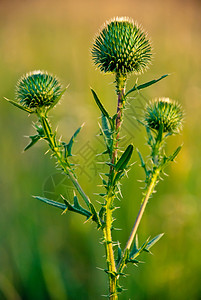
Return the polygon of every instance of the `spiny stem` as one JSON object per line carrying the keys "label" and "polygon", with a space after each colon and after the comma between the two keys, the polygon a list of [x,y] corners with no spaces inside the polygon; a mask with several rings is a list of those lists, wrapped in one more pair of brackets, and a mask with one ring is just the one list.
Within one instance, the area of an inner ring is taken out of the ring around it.
{"label": "spiny stem", "polygon": [[113,136],[113,150],[111,163],[109,176],[108,183],[108,196],[107,194],[105,209],[106,207],[105,218],[105,226],[103,230],[104,237],[105,241],[105,245],[107,264],[108,269],[109,287],[109,299],[114,300],[118,299],[116,288],[117,290],[117,277],[113,246],[112,236],[111,232],[112,228],[112,217],[113,207],[114,191],[115,187],[112,182],[113,175],[114,169],[113,165],[116,163],[118,153],[118,149],[119,133],[121,128],[125,98],[125,90],[126,76],[117,73],[116,78],[116,84],[118,100],[117,107],[117,112],[115,128],[115,132]]}
{"label": "spiny stem", "polygon": [[153,192],[155,186],[157,182],[158,177],[160,173],[160,168],[156,169],[154,174],[153,175],[150,183],[146,194],[143,200],[139,211],[132,229],[128,240],[126,244],[125,248],[123,252],[122,258],[119,263],[117,267],[118,272],[122,272],[125,265],[123,262],[123,259],[127,250],[129,250],[132,244],[138,228],[145,210],[147,204],[150,197]]}
{"label": "spiny stem", "polygon": [[118,151],[118,147],[119,135],[121,127],[123,116],[123,110],[125,102],[125,90],[126,76],[125,76],[121,74],[116,74],[116,89],[118,97],[117,110],[116,124],[115,133],[115,143],[116,141],[114,148],[112,162],[114,164],[117,158]]}
{"label": "spiny stem", "polygon": [[56,142],[55,134],[53,134],[52,130],[47,118],[46,114],[41,112],[42,111],[38,111],[38,115],[39,119],[44,131],[45,135],[45,137],[47,140],[51,149],[56,157],[59,164],[62,168],[65,174],[68,175],[73,184],[85,202],[88,207],[90,208],[90,204],[91,202],[89,198],[85,193],[75,177],[75,176],[72,171],[68,162],[64,160],[60,151],[59,150],[59,146],[57,140]]}
{"label": "spiny stem", "polygon": [[111,208],[112,202],[112,197],[108,196],[106,206],[105,225],[105,226],[103,230],[105,246],[107,265],[108,269],[109,287],[109,299],[115,300],[117,299],[116,288],[116,279],[117,281],[116,274],[116,268],[114,254],[113,248],[111,231],[112,223],[112,206]]}

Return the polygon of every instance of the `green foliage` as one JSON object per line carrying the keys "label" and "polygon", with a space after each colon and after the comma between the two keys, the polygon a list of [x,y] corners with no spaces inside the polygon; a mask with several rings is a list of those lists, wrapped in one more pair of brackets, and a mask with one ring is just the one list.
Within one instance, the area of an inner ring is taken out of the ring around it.
{"label": "green foliage", "polygon": [[107,149],[108,150],[104,151],[104,154],[106,154],[108,153],[110,157],[110,159],[112,159],[113,143],[113,136],[114,132],[111,128],[107,118],[102,114],[102,119],[101,117],[102,123],[102,128],[100,125],[101,134],[103,135]]}
{"label": "green foliage", "polygon": [[62,144],[64,148],[64,158],[67,159],[67,157],[72,156],[72,147],[75,141],[75,139],[79,133],[82,128],[83,128],[84,124],[82,124],[75,132],[71,138],[68,144],[67,144],[64,142],[62,142]]}
{"label": "green foliage", "polygon": [[[17,85],[17,102],[7,100],[20,109],[30,113],[35,112],[39,122],[35,123],[36,134],[30,136],[31,142],[25,147],[25,151],[41,140],[48,142],[49,149],[56,162],[57,169],[69,179],[73,185],[74,191],[73,203],[61,195],[64,204],[44,197],[34,196],[40,201],[57,208],[62,209],[65,214],[68,210],[86,217],[86,221],[90,220],[96,223],[98,229],[102,230],[103,242],[105,246],[107,267],[105,271],[108,277],[109,285],[109,300],[117,300],[119,293],[123,291],[119,283],[119,278],[125,276],[124,269],[128,263],[139,264],[137,257],[144,252],[150,252],[150,248],[161,238],[163,234],[158,235],[151,240],[149,238],[139,247],[137,234],[139,226],[147,204],[154,191],[163,171],[167,164],[173,161],[181,150],[181,145],[169,157],[165,153],[165,141],[170,135],[180,132],[183,118],[183,112],[178,104],[166,98],[160,98],[146,106],[144,120],[140,123],[146,128],[147,136],[147,143],[150,148],[149,162],[144,161],[142,154],[138,150],[141,165],[145,173],[145,188],[142,197],[141,205],[126,245],[122,251],[119,243],[113,241],[112,233],[114,229],[113,223],[114,219],[113,214],[116,208],[116,200],[121,192],[122,179],[129,169],[134,147],[130,143],[125,149],[120,151],[119,143],[124,114],[126,96],[133,92],[149,87],[168,76],[166,74],[161,77],[139,85],[135,84],[133,88],[126,92],[127,73],[135,72],[137,74],[146,69],[151,58],[151,46],[142,28],[128,18],[117,18],[106,24],[95,41],[92,51],[93,60],[103,71],[116,73],[115,86],[118,102],[116,115],[111,117],[93,89],[91,89],[93,97],[101,113],[101,120],[100,131],[105,144],[104,154],[108,154],[103,163],[108,166],[107,173],[101,174],[102,184],[106,192],[97,194],[103,199],[98,211],[88,195],[86,194],[78,181],[75,168],[71,161],[73,145],[83,125],[77,129],[67,143],[57,138],[57,132],[52,127],[49,121],[48,112],[59,100],[65,90],[62,90],[61,85],[57,79],[46,72],[32,72],[21,78]],[[87,209],[81,206],[77,196],[83,200]],[[115,260],[114,246],[118,245],[116,259]]]}
{"label": "green foliage", "polygon": [[107,111],[104,107],[97,95],[95,91],[92,89],[91,89],[93,97],[94,97],[94,99],[100,110],[103,115],[104,116],[106,117],[110,124],[113,129],[113,123],[111,117],[110,117],[108,112]]}
{"label": "green foliage", "polygon": [[92,216],[92,214],[88,211],[79,205],[78,199],[76,195],[74,195],[74,204],[72,205],[68,200],[63,197],[62,197],[65,204],[52,200],[42,197],[38,196],[34,196],[34,198],[43,202],[49,205],[59,208],[63,210],[63,213],[67,213],[65,212],[70,211],[86,216],[88,221]]}
{"label": "green foliage", "polygon": [[169,75],[167,74],[165,75],[164,75],[157,79],[152,80],[140,85],[135,84],[132,89],[130,89],[127,93],[126,91],[125,97],[126,97],[131,93],[135,91],[138,91],[148,87],[167,77]]}
{"label": "green foliage", "polygon": [[9,99],[5,97],[3,98],[13,105],[18,108],[31,114],[31,113],[35,112],[34,111],[26,107],[25,107],[17,102]]}
{"label": "green foliage", "polygon": [[24,149],[24,151],[28,150],[30,148],[34,145],[41,139],[45,137],[43,128],[42,127],[42,126],[35,124],[34,126],[35,126],[37,133],[37,134],[30,136],[31,141],[30,142]]}
{"label": "green foliage", "polygon": [[116,172],[120,172],[124,171],[127,166],[128,163],[132,155],[133,150],[133,146],[131,143],[126,149],[117,162],[115,166],[115,168]]}
{"label": "green foliage", "polygon": [[115,173],[114,171],[114,175],[113,184],[116,184],[121,178],[125,171],[126,169],[127,171],[128,164],[131,158],[133,151],[133,146],[131,143],[126,149],[119,159],[114,167]]}

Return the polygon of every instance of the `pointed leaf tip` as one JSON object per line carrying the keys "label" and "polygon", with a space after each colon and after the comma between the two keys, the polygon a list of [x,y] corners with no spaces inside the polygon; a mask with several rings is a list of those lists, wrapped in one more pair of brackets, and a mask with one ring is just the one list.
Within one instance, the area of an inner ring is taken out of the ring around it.
{"label": "pointed leaf tip", "polygon": [[45,203],[61,209],[64,210],[68,207],[64,204],[53,200],[51,200],[43,197],[37,196],[33,196],[33,198],[34,198],[41,201]]}
{"label": "pointed leaf tip", "polygon": [[15,101],[9,99],[5,97],[3,98],[10,103],[18,108],[31,114],[32,113],[34,113],[34,111],[22,105]]}
{"label": "pointed leaf tip", "polygon": [[64,143],[63,144],[65,152],[65,158],[69,156],[72,156],[72,148],[75,141],[75,139],[81,130],[84,126],[85,123],[83,123],[75,132],[72,136],[68,144]]}
{"label": "pointed leaf tip", "polygon": [[95,101],[101,112],[108,120],[112,128],[113,125],[111,117],[110,118],[109,114],[101,102],[97,95],[95,91],[91,88],[91,91]]}
{"label": "pointed leaf tip", "polygon": [[37,143],[37,141],[38,141],[42,138],[38,135],[33,135],[35,136],[30,136],[31,141],[30,142],[24,149],[25,152],[27,150]]}
{"label": "pointed leaf tip", "polygon": [[129,90],[126,94],[126,96],[130,94],[132,92],[143,89],[154,84],[168,76],[170,74],[164,74],[166,75],[162,75],[160,78],[152,80],[143,84],[139,85],[135,84],[132,89]]}
{"label": "pointed leaf tip", "polygon": [[117,163],[115,167],[115,168],[117,172],[122,171],[125,169],[131,157],[133,152],[133,148],[134,148],[132,144],[130,144],[126,149],[122,155],[117,162]]}
{"label": "pointed leaf tip", "polygon": [[148,242],[147,247],[146,245],[145,250],[149,250],[155,243],[159,241],[164,234],[165,233],[162,233],[158,235],[153,238],[152,240]]}

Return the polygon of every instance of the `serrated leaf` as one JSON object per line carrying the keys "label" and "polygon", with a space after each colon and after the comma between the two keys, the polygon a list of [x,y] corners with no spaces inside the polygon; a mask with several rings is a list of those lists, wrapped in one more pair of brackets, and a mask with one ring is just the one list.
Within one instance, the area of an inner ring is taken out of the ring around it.
{"label": "serrated leaf", "polygon": [[78,199],[75,193],[74,194],[74,207],[78,209],[81,209],[82,208],[79,203],[78,200]]}
{"label": "serrated leaf", "polygon": [[33,135],[35,136],[30,136],[31,141],[30,142],[24,149],[25,152],[27,150],[37,143],[37,141],[38,141],[42,138],[38,135]]}
{"label": "serrated leaf", "polygon": [[[149,242],[150,238],[150,236],[143,244],[139,249],[138,251],[138,255],[137,256],[141,254],[143,250],[144,251],[145,250]],[[136,255],[135,256],[136,258]]]}
{"label": "serrated leaf", "polygon": [[65,210],[67,207],[65,204],[52,200],[42,197],[38,196],[33,196],[34,198],[43,202],[49,205],[51,205],[55,207],[59,208],[63,210]]}
{"label": "serrated leaf", "polygon": [[171,161],[173,161],[179,153],[182,147],[183,146],[179,146],[175,151],[169,158],[168,160]]}
{"label": "serrated leaf", "polygon": [[94,99],[100,110],[103,115],[107,118],[110,123],[112,129],[113,123],[111,117],[110,118],[109,114],[99,99],[95,91],[91,88],[91,91],[93,95]]}
{"label": "serrated leaf", "polygon": [[140,159],[141,165],[141,166],[144,170],[147,178],[148,175],[148,172],[146,166],[146,165],[141,154],[139,150],[137,149],[138,154]]}
{"label": "serrated leaf", "polygon": [[102,178],[103,185],[106,187],[107,187],[107,183],[105,179]]}
{"label": "serrated leaf", "polygon": [[104,137],[105,142],[107,149],[107,150],[111,157],[112,152],[113,140],[112,136],[111,127],[107,118],[102,114],[102,133]]}
{"label": "serrated leaf", "polygon": [[170,162],[174,161],[174,160],[181,150],[182,146],[179,146],[172,155],[168,156],[170,157],[164,155],[163,159],[163,163],[161,165],[161,170],[163,170],[168,164]]}
{"label": "serrated leaf", "polygon": [[149,252],[149,250],[155,243],[159,241],[164,234],[163,232],[162,234],[160,234],[155,237],[150,241],[148,243],[146,247],[145,246],[145,250],[148,250]]}
{"label": "serrated leaf", "polygon": [[99,229],[101,226],[101,225],[99,217],[94,206],[90,201],[89,204],[90,211],[92,215],[92,217],[91,217],[93,221],[95,221],[97,224]]}
{"label": "serrated leaf", "polygon": [[122,250],[120,246],[120,243],[118,243],[117,257],[117,261],[116,259],[117,264],[118,266],[118,264],[122,258]]}
{"label": "serrated leaf", "polygon": [[134,251],[135,249],[132,250],[133,252],[132,256],[130,253],[130,259],[134,260],[134,259],[140,255],[143,251],[147,251],[145,250],[149,242],[149,238],[150,239],[149,237],[138,250],[136,246],[136,251]]}
{"label": "serrated leaf", "polygon": [[10,103],[18,108],[31,114],[32,113],[34,113],[34,111],[30,109],[25,107],[17,102],[4,97],[4,99]]}
{"label": "serrated leaf", "polygon": [[133,151],[133,146],[131,143],[126,149],[117,162],[115,166],[115,169],[117,172],[122,171],[125,169],[132,155]]}
{"label": "serrated leaf", "polygon": [[68,144],[64,143],[63,144],[64,147],[66,152],[65,153],[65,158],[69,156],[72,156],[72,152],[71,154],[73,144],[75,140],[75,139],[84,125],[84,122],[75,132],[71,138]]}
{"label": "serrated leaf", "polygon": [[128,262],[130,263],[137,264],[141,262],[135,259],[129,259]]}
{"label": "serrated leaf", "polygon": [[103,206],[102,206],[99,212],[99,216],[102,221],[104,216],[104,215],[106,211],[106,208]]}
{"label": "serrated leaf", "polygon": [[78,213],[87,217],[87,219],[91,217],[91,213],[85,209],[81,207],[77,200],[76,207],[75,204],[75,199],[74,201],[74,205],[72,205],[69,201],[64,198],[63,199],[63,200],[65,204],[52,200],[43,197],[37,196],[33,196],[34,198],[43,202],[47,204],[61,209],[65,211],[67,208],[70,212],[71,211]]}
{"label": "serrated leaf", "polygon": [[91,218],[92,216],[90,212],[82,207],[80,205],[78,201],[77,197],[74,197],[74,205],[73,205],[66,199],[62,197],[64,202],[66,205],[69,211],[72,211],[80,214],[86,216],[87,219]]}
{"label": "serrated leaf", "polygon": [[103,132],[107,139],[111,139],[111,129],[107,118],[102,114],[102,126]]}
{"label": "serrated leaf", "polygon": [[131,259],[138,251],[138,246],[139,248],[138,241],[138,235],[136,234],[132,249],[129,256]]}
{"label": "serrated leaf", "polygon": [[37,133],[38,131],[38,135],[41,137],[44,137],[45,133],[44,135],[44,130],[42,126],[40,125],[34,124],[34,128],[35,126]]}
{"label": "serrated leaf", "polygon": [[131,89],[126,93],[125,97],[127,96],[132,92],[143,89],[154,84],[168,76],[170,74],[165,74],[167,75],[164,75],[157,79],[155,79],[140,85],[135,84],[132,89]]}

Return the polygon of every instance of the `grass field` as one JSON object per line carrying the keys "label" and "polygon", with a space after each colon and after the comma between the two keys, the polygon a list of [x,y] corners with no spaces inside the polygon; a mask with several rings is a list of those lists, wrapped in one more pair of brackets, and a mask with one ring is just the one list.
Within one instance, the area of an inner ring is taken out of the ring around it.
{"label": "grass field", "polygon": [[[140,241],[163,232],[166,234],[153,249],[153,255],[142,257],[146,263],[136,268],[130,267],[128,271],[131,275],[123,282],[126,290],[119,299],[153,300],[157,299],[170,300],[201,300],[201,256],[201,128],[200,124],[201,116],[201,1],[160,1],[120,0],[33,1],[0,1],[0,80],[1,84],[0,123],[0,189],[1,193],[0,212],[0,299],[5,300],[43,299],[60,300],[86,300],[103,299],[99,296],[107,293],[106,275],[95,267],[104,268],[104,247],[98,242],[101,236],[90,223],[83,224],[84,218],[71,214],[61,215],[59,211],[36,201],[31,195],[51,195],[56,200],[60,193],[71,193],[72,189],[68,181],[58,175],[53,161],[48,154],[44,156],[47,148],[42,142],[23,154],[22,150],[28,142],[27,136],[33,133],[32,123],[35,119],[16,109],[4,101],[3,97],[15,99],[15,85],[20,76],[32,70],[48,70],[60,78],[64,86],[70,84],[62,101],[51,114],[58,126],[58,132],[67,140],[84,121],[85,126],[75,146],[76,159],[84,168],[78,167],[79,178],[87,193],[95,200],[96,185],[100,183],[97,173],[101,170],[96,163],[97,148],[103,146],[97,137],[99,112],[92,98],[90,86],[95,89],[106,106],[111,113],[115,111],[116,101],[112,83],[114,79],[111,75],[103,75],[93,67],[90,52],[95,34],[104,22],[114,16],[129,16],[141,23],[152,39],[154,50],[154,59],[151,67],[145,74],[139,77],[139,82],[147,81],[167,73],[171,75],[156,85],[147,89],[131,102],[124,131],[130,141],[146,155],[144,132],[130,115],[139,116],[146,101],[154,97],[163,96],[178,100],[185,110],[185,121],[183,133],[179,136],[171,138],[167,151],[171,151],[183,142],[183,148],[175,164],[167,169],[168,177],[158,185],[156,194],[149,204],[140,227],[139,234]],[[133,159],[137,161],[123,187],[125,198],[120,204],[121,208],[116,214],[117,221],[114,226],[124,229],[114,233],[114,239],[119,239],[124,246],[134,221],[140,202],[141,193],[139,179],[143,179],[136,151]],[[136,80],[135,76],[131,76],[128,85],[132,86]]]}

